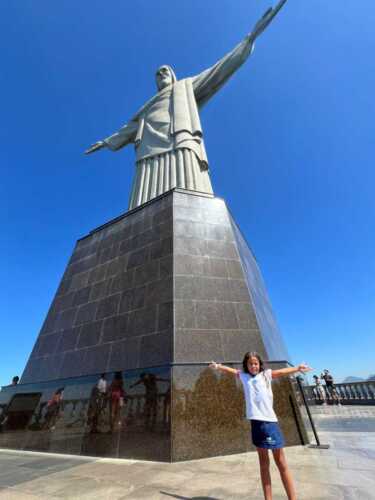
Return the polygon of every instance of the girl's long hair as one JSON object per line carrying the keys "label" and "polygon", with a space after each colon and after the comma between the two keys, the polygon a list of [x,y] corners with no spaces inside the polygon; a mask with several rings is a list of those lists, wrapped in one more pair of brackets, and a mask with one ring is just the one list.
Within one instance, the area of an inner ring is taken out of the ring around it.
{"label": "girl's long hair", "polygon": [[250,374],[249,369],[248,371],[247,363],[250,358],[253,357],[257,358],[258,362],[259,362],[260,368],[259,372],[265,371],[264,370],[264,364],[262,359],[260,355],[256,352],[247,352],[244,356],[242,364],[243,364],[243,372],[249,374]]}

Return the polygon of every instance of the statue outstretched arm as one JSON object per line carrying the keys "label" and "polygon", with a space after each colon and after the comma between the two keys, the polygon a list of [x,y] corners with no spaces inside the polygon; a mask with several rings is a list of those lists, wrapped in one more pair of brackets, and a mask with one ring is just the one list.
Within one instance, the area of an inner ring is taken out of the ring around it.
{"label": "statue outstretched arm", "polygon": [[240,43],[229,53],[222,58],[214,65],[192,78],[195,97],[198,105],[201,107],[216,93],[243,64],[253,52],[255,40],[259,37],[272,21],[284,5],[287,0],[280,0],[278,4],[273,8],[268,9],[262,17],[256,24],[251,32],[246,36],[244,40]]}
{"label": "statue outstretched arm", "polygon": [[129,144],[134,142],[137,133],[138,127],[138,120],[132,120],[127,124],[120,128],[117,132],[105,139],[101,141],[96,142],[85,151],[85,154],[90,154],[104,148],[108,148],[115,151]]}

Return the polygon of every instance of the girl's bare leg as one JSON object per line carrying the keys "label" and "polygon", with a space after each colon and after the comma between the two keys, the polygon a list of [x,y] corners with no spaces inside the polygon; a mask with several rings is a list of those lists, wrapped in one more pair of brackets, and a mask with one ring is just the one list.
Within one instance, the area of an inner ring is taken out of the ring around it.
{"label": "girl's bare leg", "polygon": [[272,500],[272,491],[270,471],[270,463],[269,459],[268,450],[261,448],[257,448],[258,455],[259,459],[260,471],[263,491],[265,500]]}
{"label": "girl's bare leg", "polygon": [[273,456],[276,464],[279,470],[282,481],[289,500],[297,500],[296,492],[294,484],[290,470],[287,463],[285,454],[283,448],[273,450]]}

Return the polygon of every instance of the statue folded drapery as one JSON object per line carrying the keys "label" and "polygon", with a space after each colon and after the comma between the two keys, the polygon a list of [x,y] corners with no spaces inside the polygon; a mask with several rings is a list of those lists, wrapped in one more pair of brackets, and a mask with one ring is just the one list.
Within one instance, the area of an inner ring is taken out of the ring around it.
{"label": "statue folded drapery", "polygon": [[130,198],[129,209],[132,209],[175,187],[212,194],[212,189],[202,131],[198,110],[218,91],[247,59],[252,52],[255,40],[271,21],[287,0],[281,0],[276,8],[268,10],[249,35],[229,53],[221,59],[213,66],[193,77],[177,80],[172,67],[165,65],[160,67],[155,75],[159,92],[152,98],[134,115],[130,121],[111,136],[93,145],[85,153],[89,153],[105,147],[115,151],[134,142],[136,153],[136,173]]}

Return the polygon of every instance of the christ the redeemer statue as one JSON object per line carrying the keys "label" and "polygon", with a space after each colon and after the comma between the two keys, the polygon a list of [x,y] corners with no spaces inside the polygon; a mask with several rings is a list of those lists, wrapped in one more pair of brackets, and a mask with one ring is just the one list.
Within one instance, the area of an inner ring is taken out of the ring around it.
{"label": "christ the redeemer statue", "polygon": [[116,151],[133,142],[136,152],[136,171],[128,209],[132,209],[175,187],[213,194],[208,168],[208,162],[204,145],[203,134],[198,111],[228,80],[247,59],[253,50],[255,41],[271,22],[287,0],[281,0],[276,7],[268,10],[242,42],[213,66],[193,77],[177,80],[173,69],[167,65],[162,66],[156,71],[157,94],[147,102],[133,117],[130,121],[111,136],[92,145],[85,153],[89,154],[103,148],[107,148]]}

